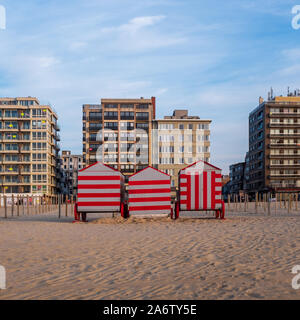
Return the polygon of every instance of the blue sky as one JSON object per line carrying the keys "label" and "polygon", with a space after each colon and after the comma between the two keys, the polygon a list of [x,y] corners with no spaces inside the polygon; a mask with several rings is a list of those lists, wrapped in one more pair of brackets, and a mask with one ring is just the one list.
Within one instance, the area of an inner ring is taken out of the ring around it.
{"label": "blue sky", "polygon": [[82,149],[82,103],[99,103],[101,98],[157,97],[158,118],[170,114],[174,108],[188,108],[191,114],[212,120],[212,163],[223,168],[227,173],[229,164],[243,160],[248,144],[248,114],[257,104],[260,95],[266,98],[268,91],[272,85],[276,94],[286,94],[287,87],[299,88],[300,58],[300,30],[294,30],[291,25],[293,5],[300,4],[300,0],[252,0],[146,0],[142,1],[130,0],[61,0],[0,0],[0,4],[7,8],[7,29],[0,31],[0,96],[37,96],[42,103],[51,103],[58,113],[62,130],[62,147],[80,153]]}

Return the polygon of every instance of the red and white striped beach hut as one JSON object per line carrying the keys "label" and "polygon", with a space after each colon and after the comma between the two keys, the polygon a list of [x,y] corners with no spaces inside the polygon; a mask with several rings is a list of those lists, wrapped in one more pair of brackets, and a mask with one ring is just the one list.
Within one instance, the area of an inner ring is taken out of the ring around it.
{"label": "red and white striped beach hut", "polygon": [[225,210],[224,203],[222,200],[222,182],[221,169],[214,166],[204,161],[199,161],[179,171],[179,198],[176,204],[176,210],[175,217],[178,218],[180,211],[216,211],[216,217],[224,218]]}
{"label": "red and white striped beach hut", "polygon": [[82,214],[82,220],[86,221],[86,213],[90,212],[120,212],[123,217],[124,213],[124,205],[123,201],[125,188],[124,187],[124,176],[118,171],[100,162],[98,162],[79,171],[78,176],[78,192],[77,196],[78,198],[75,210],[75,220],[80,220],[80,214]]}
{"label": "red and white striped beach hut", "polygon": [[171,214],[171,191],[170,176],[167,174],[151,167],[148,167],[131,176],[129,179],[128,200],[129,212],[130,215],[140,215]]}

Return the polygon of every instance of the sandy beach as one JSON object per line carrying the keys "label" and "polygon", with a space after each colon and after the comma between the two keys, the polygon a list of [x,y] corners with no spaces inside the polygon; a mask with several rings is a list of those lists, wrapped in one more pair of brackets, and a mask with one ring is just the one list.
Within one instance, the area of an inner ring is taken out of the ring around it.
{"label": "sandy beach", "polygon": [[0,290],[0,299],[300,299],[300,290],[294,290],[291,285],[292,277],[291,268],[300,263],[300,213],[269,215],[264,214],[236,213],[229,213],[225,221],[210,219],[180,219],[175,221],[168,218],[154,219],[130,219],[126,222],[120,218],[113,219],[109,217],[98,219],[92,216],[88,224],[80,223],[72,224],[72,217],[63,217],[60,221],[55,214],[0,218],[0,264],[6,268],[7,276],[7,290]]}

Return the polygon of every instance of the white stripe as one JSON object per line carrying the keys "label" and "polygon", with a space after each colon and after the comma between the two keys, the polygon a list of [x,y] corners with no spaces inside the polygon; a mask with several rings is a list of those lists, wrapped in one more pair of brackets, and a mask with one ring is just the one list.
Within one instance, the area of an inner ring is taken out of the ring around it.
{"label": "white stripe", "polygon": [[104,198],[100,197],[96,198],[88,197],[84,198],[82,197],[78,197],[78,201],[81,202],[104,202],[111,201],[115,202],[116,201],[120,201],[120,197],[106,197]]}
{"label": "white stripe", "polygon": [[107,172],[91,171],[82,171],[84,172],[79,172],[78,176],[82,177],[85,176],[95,176],[112,177],[120,177],[120,173],[116,172]]}
{"label": "white stripe", "polygon": [[204,179],[203,172],[199,177],[199,194],[200,192],[199,197],[199,208],[203,208],[203,177]]}
{"label": "white stripe", "polygon": [[120,182],[111,180],[79,180],[78,183],[78,185],[88,185],[101,184],[99,185],[103,184],[106,184],[120,186]]}
{"label": "white stripe", "polygon": [[211,190],[211,184],[212,180],[211,182],[212,177],[211,172],[207,172],[207,208],[210,209],[212,204],[211,199],[212,195]]}
{"label": "white stripe", "polygon": [[129,192],[131,190],[135,190],[152,189],[169,189],[170,187],[170,182],[169,184],[161,185],[146,185],[130,186],[129,184],[128,188]]}
{"label": "white stripe", "polygon": [[218,200],[220,200],[221,199],[221,195],[215,195],[215,199]]}
{"label": "white stripe", "polygon": [[78,206],[78,210],[79,214],[81,212],[119,212],[120,210],[120,206]]}
{"label": "white stripe", "polygon": [[180,182],[183,183],[187,183],[187,178],[180,178]]}
{"label": "white stripe", "polygon": [[187,187],[180,187],[180,190],[183,191],[187,191]]}
{"label": "white stripe", "polygon": [[153,193],[137,194],[133,194],[129,193],[129,199],[139,198],[158,197],[171,197],[170,192],[165,192],[167,193]]}
{"label": "white stripe", "polygon": [[191,210],[194,210],[195,208],[195,178],[196,180],[195,175],[191,175],[190,179],[191,183]]}
{"label": "white stripe", "polygon": [[180,198],[182,200],[187,200],[187,195],[181,195]]}
{"label": "white stripe", "polygon": [[153,215],[157,215],[157,216],[161,215],[165,215],[163,216],[170,214],[170,209],[166,210],[152,210],[147,214],[148,211],[142,210],[135,211],[131,211],[130,214],[132,216],[136,216],[143,217],[143,216],[147,217],[151,217]]}
{"label": "white stripe", "polygon": [[[154,201],[150,202],[129,202],[129,207],[133,207],[150,206],[158,206],[171,205],[171,201]],[[155,207],[154,210],[156,210]]]}
{"label": "white stripe", "polygon": [[186,210],[187,209],[187,205],[185,204],[181,204],[180,209],[182,210]]}
{"label": "white stripe", "polygon": [[222,187],[220,186],[216,186],[215,189],[217,191],[222,191]]}
{"label": "white stripe", "polygon": [[219,183],[223,181],[222,180],[221,178],[215,178],[215,182]]}
{"label": "white stripe", "polygon": [[95,194],[100,193],[108,193],[108,194],[112,193],[117,194],[121,194],[120,189],[103,189],[99,188],[91,189],[83,189],[79,188],[78,193],[82,194],[87,193],[91,193]]}

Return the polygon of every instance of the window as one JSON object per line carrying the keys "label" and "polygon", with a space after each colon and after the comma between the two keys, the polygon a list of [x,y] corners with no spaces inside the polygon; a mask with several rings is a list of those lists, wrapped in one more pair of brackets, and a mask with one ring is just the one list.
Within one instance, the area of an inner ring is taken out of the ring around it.
{"label": "window", "polygon": [[5,129],[18,129],[18,123],[16,121],[12,121],[10,122],[6,121],[5,124]]}
{"label": "window", "polygon": [[33,120],[32,123],[32,129],[46,129],[47,127],[46,120]]}
{"label": "window", "polygon": [[198,127],[199,130],[209,130],[209,124],[199,124]]}
{"label": "window", "polygon": [[121,122],[120,125],[120,129],[123,130],[134,130],[134,123],[132,122]]}
{"label": "window", "polygon": [[148,130],[149,126],[149,124],[147,123],[137,123],[136,126],[137,130],[138,129]]}
{"label": "window", "polygon": [[122,108],[126,108],[133,109],[134,107],[134,105],[132,104],[121,104],[120,107]]}
{"label": "window", "polygon": [[5,110],[4,117],[13,118],[17,118],[18,116],[18,111],[16,110]]}
{"label": "window", "polygon": [[180,130],[184,130],[184,124],[180,124],[179,127]]}
{"label": "window", "polygon": [[118,130],[118,122],[105,122],[104,125],[104,129],[117,130]]}
{"label": "window", "polygon": [[136,119],[139,120],[149,120],[149,113],[147,112],[137,112],[136,115]]}
{"label": "window", "polygon": [[118,120],[118,112],[111,111],[107,111],[105,112],[104,113],[104,119],[109,120]]}
{"label": "window", "polygon": [[121,111],[120,114],[121,121],[122,120],[134,120],[134,112],[125,111]]}
{"label": "window", "polygon": [[138,104],[136,108],[139,109],[148,109],[149,107],[149,105],[147,104]]}
{"label": "window", "polygon": [[118,105],[116,104],[105,104],[105,108],[112,108],[117,109],[118,107]]}
{"label": "window", "polygon": [[18,151],[18,144],[5,144],[5,150],[10,151]]}
{"label": "window", "polygon": [[32,160],[35,161],[45,161],[47,160],[47,156],[46,153],[33,153],[32,156]]}
{"label": "window", "polygon": [[174,128],[174,124],[159,124],[159,129],[162,130],[173,130]]}
{"label": "window", "polygon": [[32,117],[35,118],[45,118],[47,115],[47,109],[33,109],[32,112]]}

